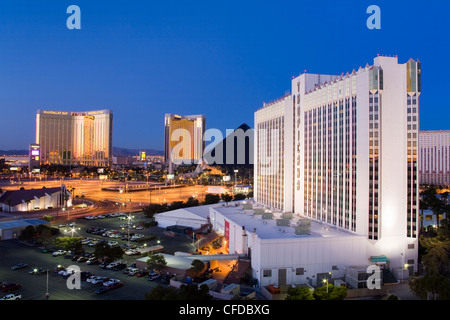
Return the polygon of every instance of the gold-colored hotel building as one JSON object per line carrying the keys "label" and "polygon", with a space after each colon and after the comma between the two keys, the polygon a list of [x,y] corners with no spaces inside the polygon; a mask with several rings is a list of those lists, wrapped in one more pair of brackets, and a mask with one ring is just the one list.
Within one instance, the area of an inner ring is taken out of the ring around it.
{"label": "gold-colored hotel building", "polygon": [[196,163],[203,158],[203,153],[205,146],[204,138],[205,128],[205,115],[185,115],[165,114],[165,163],[182,164],[189,164]]}
{"label": "gold-colored hotel building", "polygon": [[85,166],[110,166],[112,163],[112,131],[113,115],[111,110],[102,110],[82,112],[58,111],[38,110],[36,117],[36,144],[39,144],[40,150],[40,164],[84,165]]}

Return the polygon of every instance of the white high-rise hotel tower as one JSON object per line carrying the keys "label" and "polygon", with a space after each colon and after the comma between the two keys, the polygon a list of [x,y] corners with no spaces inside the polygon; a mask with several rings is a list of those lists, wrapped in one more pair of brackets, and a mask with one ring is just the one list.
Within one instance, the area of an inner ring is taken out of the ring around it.
{"label": "white high-rise hotel tower", "polygon": [[399,64],[397,57],[376,56],[373,64],[343,75],[302,74],[292,79],[291,94],[263,107],[255,113],[255,180],[254,190],[255,200],[271,208],[293,213],[366,238],[366,252],[368,259],[372,256],[386,256],[392,268],[407,266],[411,272],[417,271],[419,214],[418,149],[419,123],[419,98],[421,91],[421,62],[410,59],[406,64]]}

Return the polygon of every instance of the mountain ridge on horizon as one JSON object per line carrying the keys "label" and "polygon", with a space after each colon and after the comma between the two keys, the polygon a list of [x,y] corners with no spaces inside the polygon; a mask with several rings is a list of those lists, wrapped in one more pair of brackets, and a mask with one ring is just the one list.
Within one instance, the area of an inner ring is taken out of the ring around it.
{"label": "mountain ridge on horizon", "polygon": [[[140,151],[145,151],[147,155],[151,156],[156,155],[164,155],[163,151],[158,150],[149,148],[145,148],[139,149],[131,148],[113,147],[113,156],[138,156]],[[29,151],[24,149],[12,149],[8,150],[0,150],[0,155],[11,156],[15,155],[20,156],[27,156],[29,153]]]}

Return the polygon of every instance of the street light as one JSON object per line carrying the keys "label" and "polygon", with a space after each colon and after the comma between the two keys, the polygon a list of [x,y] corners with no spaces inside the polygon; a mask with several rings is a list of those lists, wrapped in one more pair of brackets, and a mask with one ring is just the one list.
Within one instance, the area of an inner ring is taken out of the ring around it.
{"label": "street light", "polygon": [[[328,295],[328,281],[329,281],[328,277],[324,279],[323,278],[323,283],[326,283],[326,291]],[[328,273],[331,278],[331,274],[333,273],[330,272]]]}
{"label": "street light", "polygon": [[49,299],[49,295],[48,284],[48,274],[49,270],[47,268],[46,273],[47,273],[46,282],[46,293],[45,295],[47,300]]}

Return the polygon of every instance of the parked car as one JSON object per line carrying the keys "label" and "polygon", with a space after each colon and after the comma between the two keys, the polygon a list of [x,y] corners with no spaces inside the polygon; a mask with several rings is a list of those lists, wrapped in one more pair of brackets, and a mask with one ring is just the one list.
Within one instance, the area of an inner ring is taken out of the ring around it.
{"label": "parked car", "polygon": [[71,268],[68,268],[64,270],[59,273],[63,278],[67,278],[75,273],[75,270]]}
{"label": "parked car", "polygon": [[103,286],[99,288],[95,291],[96,293],[97,294],[101,294],[106,292],[110,290],[112,288]]}
{"label": "parked car", "polygon": [[80,273],[81,279],[83,281],[87,281],[88,278],[94,275],[90,272],[86,272],[84,271]]}
{"label": "parked car", "polygon": [[112,291],[112,289],[116,289],[121,287],[125,284],[121,281],[117,281],[119,282],[116,282],[110,285],[109,287]]}
{"label": "parked car", "polygon": [[98,277],[100,276],[96,277],[90,281],[90,283],[95,285],[96,284],[103,284],[105,282],[109,280],[109,278],[105,277]]}
{"label": "parked car", "polygon": [[125,253],[127,255],[136,255],[140,253],[138,250],[134,249],[128,249],[130,250],[126,250]]}
{"label": "parked car", "polygon": [[161,274],[154,272],[153,272],[149,274],[147,278],[147,280],[152,281],[157,279],[162,276],[161,275]]}
{"label": "parked car", "polygon": [[118,244],[118,242],[116,241],[108,241],[108,245],[111,247],[119,245]]}
{"label": "parked car", "polygon": [[52,253],[56,250],[53,249],[45,248],[46,249],[42,249],[41,252],[42,253]]}
{"label": "parked car", "polygon": [[82,256],[78,258],[77,261],[77,262],[82,263],[87,262],[88,260],[88,258],[84,256]]}
{"label": "parked car", "polygon": [[109,280],[104,282],[103,285],[104,286],[106,286],[107,287],[119,282],[121,281],[117,279],[109,279]]}
{"label": "parked car", "polygon": [[19,294],[9,294],[0,299],[1,300],[18,300],[22,299],[22,296]]}
{"label": "parked car", "polygon": [[136,277],[141,277],[145,276],[149,274],[149,271],[147,270],[141,270],[136,273]]}
{"label": "parked car", "polygon": [[98,258],[94,257],[90,258],[86,261],[86,264],[90,265],[99,263],[101,261]]}
{"label": "parked car", "polygon": [[66,269],[64,266],[60,265],[58,265],[54,270],[55,273],[60,273],[58,272],[62,271]]}
{"label": "parked car", "polygon": [[113,262],[112,262],[106,266],[106,269],[112,269],[122,263],[119,261],[115,261]]}
{"label": "parked car", "polygon": [[171,276],[169,275],[163,275],[165,276],[161,276],[161,282],[164,284],[169,284],[170,282]]}
{"label": "parked car", "polygon": [[47,271],[42,268],[37,267],[33,268],[27,273],[34,275],[40,275],[45,273]]}
{"label": "parked car", "polygon": [[51,255],[55,256],[59,256],[66,255],[67,252],[64,250],[58,250],[52,253],[54,254]]}
{"label": "parked car", "polygon": [[16,270],[24,268],[28,266],[28,264],[24,263],[18,263],[18,264],[11,266],[11,270]]}
{"label": "parked car", "polygon": [[135,268],[130,268],[128,274],[131,276],[133,276],[137,274],[140,270],[141,269]]}
{"label": "parked car", "polygon": [[112,268],[112,270],[117,271],[125,269],[128,266],[124,263],[121,263]]}
{"label": "parked car", "polygon": [[101,268],[106,268],[106,266],[107,266],[112,262],[108,260],[105,260],[101,262],[100,265]]}
{"label": "parked car", "polygon": [[20,289],[23,286],[19,283],[6,283],[2,284],[2,291],[5,292],[9,292]]}

